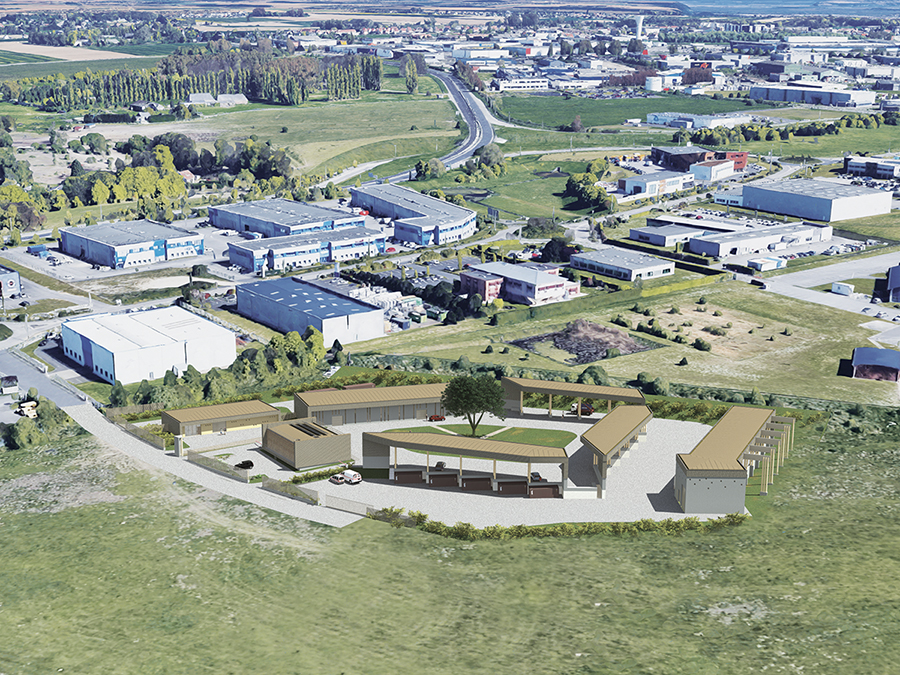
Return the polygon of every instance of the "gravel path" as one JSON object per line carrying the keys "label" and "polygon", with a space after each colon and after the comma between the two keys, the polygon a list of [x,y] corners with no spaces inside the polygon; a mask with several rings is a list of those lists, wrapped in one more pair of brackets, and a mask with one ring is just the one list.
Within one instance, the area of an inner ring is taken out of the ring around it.
{"label": "gravel path", "polygon": [[[155,448],[128,434],[109,421],[90,404],[64,407],[65,412],[90,433],[113,450],[123,453],[139,461],[165,471],[172,475],[221,493],[262,507],[322,524],[341,527],[357,521],[360,517],[352,514],[310,505],[264,491],[258,485],[246,484],[227,478]],[[225,437],[217,437],[220,441]]]}

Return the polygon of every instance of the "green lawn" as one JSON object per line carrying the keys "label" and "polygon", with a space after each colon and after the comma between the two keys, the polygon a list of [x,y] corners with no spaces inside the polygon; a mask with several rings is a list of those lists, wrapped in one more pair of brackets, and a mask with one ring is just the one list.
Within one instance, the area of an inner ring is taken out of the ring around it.
{"label": "green lawn", "polygon": [[42,338],[33,342],[26,346],[22,347],[21,351],[43,364],[47,367],[47,372],[52,372],[56,368],[37,356],[36,356],[35,352]]}
{"label": "green lawn", "polygon": [[147,57],[162,57],[167,56],[180,48],[185,47],[189,48],[194,45],[179,43],[148,43],[146,44],[112,45],[97,47],[96,49],[103,51],[120,53],[128,55]]}
{"label": "green lawn", "polygon": [[563,97],[520,94],[510,94],[502,96],[501,111],[516,119],[539,126],[543,123],[547,129],[570,124],[576,115],[580,115],[582,124],[586,127],[623,124],[627,119],[640,118],[645,122],[648,112],[688,112],[696,114],[711,114],[746,110],[744,100],[731,99],[715,100],[710,97],[700,96],[691,97],[662,95],[650,98],[603,100],[575,97],[567,100]]}
{"label": "green lawn", "polygon": [[560,448],[564,448],[575,439],[577,435],[571,432],[559,430],[532,428],[511,428],[491,437],[491,440],[513,442]]}
{"label": "green lawn", "polygon": [[[873,277],[867,277],[865,278],[855,278],[840,280],[839,283],[844,283],[852,285],[855,293],[862,293],[872,296],[877,279]],[[832,287],[830,283],[812,287],[812,290],[830,292]],[[886,276],[884,272],[873,275],[883,280]]]}
{"label": "green lawn", "polygon": [[894,211],[890,213],[877,216],[872,216],[856,220],[847,220],[834,223],[835,228],[849,231],[875,238],[882,238],[896,241],[900,241],[900,211]]}
{"label": "green lawn", "polygon": [[[795,449],[765,497],[747,497],[752,518],[740,527],[670,536],[655,533],[465,542],[365,519],[342,529],[317,526],[132,467],[121,472],[106,450],[93,450],[84,442],[49,446],[52,452],[7,450],[0,465],[0,585],[3,589],[0,656],[6,673],[239,673],[262,672],[472,675],[528,672],[538,673],[668,673],[674,675],[755,675],[762,672],[892,673],[900,656],[896,603],[900,533],[896,516],[899,433],[889,430],[874,437],[824,429],[824,425],[799,429]],[[278,626],[302,626],[303,640],[289,640]]]}
{"label": "green lawn", "polygon": [[17,64],[38,63],[56,61],[60,59],[43,55],[20,53],[12,52],[4,50],[0,50],[0,66],[5,66],[11,64]]}
{"label": "green lawn", "polygon": [[[442,424],[441,427],[442,428],[458,435],[472,436],[471,425],[464,423],[462,424]],[[479,424],[476,429],[475,436],[484,436],[504,428],[503,426],[497,425]]]}
{"label": "green lawn", "polygon": [[18,272],[22,278],[26,279],[53,291],[61,292],[79,296],[88,297],[86,292],[77,287],[48,276],[37,272],[27,267],[18,264],[3,258],[1,263],[5,266]]}

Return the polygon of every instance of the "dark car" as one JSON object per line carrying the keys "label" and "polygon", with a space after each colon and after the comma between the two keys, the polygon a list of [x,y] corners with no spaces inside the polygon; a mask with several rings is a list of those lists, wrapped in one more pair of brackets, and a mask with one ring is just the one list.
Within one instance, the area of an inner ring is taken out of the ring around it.
{"label": "dark car", "polygon": [[444,471],[446,467],[446,463],[443,461],[437,461],[435,465],[433,470],[436,471]]}
{"label": "dark car", "polygon": [[30,301],[24,300],[18,304],[23,307],[27,307],[31,305]]}
{"label": "dark car", "polygon": [[546,479],[543,478],[539,472],[531,472],[530,477],[530,482],[546,482]]}
{"label": "dark car", "polygon": [[236,469],[252,469],[254,465],[251,460],[244,460],[234,465]]}

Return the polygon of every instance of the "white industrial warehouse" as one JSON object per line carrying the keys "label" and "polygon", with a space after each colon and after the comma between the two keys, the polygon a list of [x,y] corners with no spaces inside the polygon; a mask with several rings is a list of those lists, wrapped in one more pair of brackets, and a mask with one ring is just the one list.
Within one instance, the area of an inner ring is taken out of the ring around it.
{"label": "white industrial warehouse", "polygon": [[853,185],[813,179],[798,179],[758,185],[746,184],[742,190],[742,207],[818,221],[829,222],[868,217],[890,213],[892,196],[890,192]]}
{"label": "white industrial warehouse", "polygon": [[352,199],[351,204],[355,207],[369,210],[373,215],[394,219],[394,237],[402,241],[407,241],[419,245],[440,245],[468,238],[476,233],[476,214],[473,210],[439,199],[418,193],[414,190],[394,184],[383,184],[351,188]]}
{"label": "white industrial warehouse", "polygon": [[284,199],[266,199],[256,201],[209,207],[209,220],[216,227],[235,230],[239,232],[252,232],[267,237],[276,237],[334,230],[347,227],[363,227],[365,223],[365,216]]}
{"label": "white industrial warehouse", "polygon": [[693,237],[686,243],[689,252],[716,257],[723,257],[781,250],[791,246],[825,241],[829,241],[832,237],[833,230],[831,226],[812,223],[796,223],[784,225],[745,229],[740,231],[708,233]]}
{"label": "white industrial warehouse", "polygon": [[621,249],[611,246],[601,246],[595,251],[573,254],[570,260],[570,265],[575,269],[592,272],[628,281],[655,278],[674,274],[675,266],[674,262],[639,252]]}
{"label": "white industrial warehouse", "polygon": [[236,358],[235,336],[232,331],[176,306],[131,313],[115,314],[100,314],[70,319],[62,323],[61,336],[65,355],[100,378],[110,383],[120,382],[126,384],[163,377],[168,370],[181,374],[190,365],[203,373],[214,367],[228,367]]}

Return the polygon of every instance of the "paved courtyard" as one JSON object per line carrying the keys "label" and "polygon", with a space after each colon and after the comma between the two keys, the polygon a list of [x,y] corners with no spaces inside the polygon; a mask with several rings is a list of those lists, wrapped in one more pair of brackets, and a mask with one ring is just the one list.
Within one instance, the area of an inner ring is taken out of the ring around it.
{"label": "paved courtyard", "polygon": [[[397,485],[387,480],[365,480],[359,485],[335,485],[323,480],[308,485],[326,495],[331,494],[372,505],[377,508],[398,507],[426,513],[430,518],[451,524],[461,521],[480,527],[489,525],[546,524],[559,522],[630,521],[646,518],[658,520],[685,517],[675,500],[673,484],[676,454],[690,452],[711,427],[697,423],[655,419],[650,422],[647,435],[609,470],[605,498],[549,499],[529,499],[519,496],[501,496],[493,492],[466,492],[453,488],[432,488],[423,484]],[[543,417],[533,416],[503,420],[486,417],[483,423],[507,426],[546,428],[573,431],[579,436],[602,416],[597,415],[579,422],[571,418],[547,418],[545,411]],[[590,451],[577,439],[565,448],[570,458],[569,489],[593,485]],[[354,460],[361,460],[362,433],[417,426],[415,421],[400,421],[349,425],[334,428],[351,432]],[[425,468],[425,455],[398,449],[398,464]],[[462,458],[464,471],[492,472],[492,461]],[[523,464],[498,462],[498,473],[524,477],[528,468]],[[531,467],[550,481],[561,479],[559,465],[535,464]],[[459,468],[459,458],[431,456],[432,466],[437,459],[446,461],[448,472]],[[446,423],[461,423],[462,419],[448,418]],[[717,517],[725,514],[703,514],[699,517]]]}

